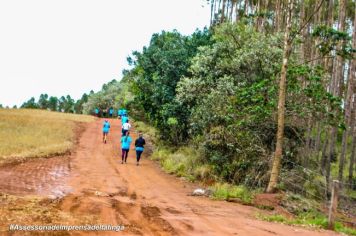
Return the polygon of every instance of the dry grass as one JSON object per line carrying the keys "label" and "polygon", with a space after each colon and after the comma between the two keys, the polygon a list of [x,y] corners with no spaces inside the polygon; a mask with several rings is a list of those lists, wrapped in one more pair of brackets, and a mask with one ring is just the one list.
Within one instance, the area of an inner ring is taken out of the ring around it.
{"label": "dry grass", "polygon": [[74,139],[74,129],[78,121],[79,122],[89,122],[93,120],[93,118],[89,116],[69,114],[39,110],[15,109],[0,109],[0,164],[19,161],[27,158],[40,157],[46,157],[67,152],[72,146]]}

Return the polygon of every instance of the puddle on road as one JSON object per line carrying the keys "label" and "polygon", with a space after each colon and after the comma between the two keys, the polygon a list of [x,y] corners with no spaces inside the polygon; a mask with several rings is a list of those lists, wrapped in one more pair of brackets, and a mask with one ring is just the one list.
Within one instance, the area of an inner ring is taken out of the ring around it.
{"label": "puddle on road", "polygon": [[17,195],[26,195],[31,194],[45,196],[53,198],[62,197],[71,191],[67,183],[70,170],[70,158],[61,156],[60,157],[46,158],[41,158],[29,161],[19,164],[11,166],[0,167],[0,192]]}

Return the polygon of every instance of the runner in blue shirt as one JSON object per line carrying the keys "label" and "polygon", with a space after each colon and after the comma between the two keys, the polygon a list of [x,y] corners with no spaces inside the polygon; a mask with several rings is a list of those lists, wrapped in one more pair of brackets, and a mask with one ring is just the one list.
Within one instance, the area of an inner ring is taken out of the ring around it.
{"label": "runner in blue shirt", "polygon": [[129,136],[129,132],[127,132],[126,135],[121,138],[122,157],[122,161],[121,165],[122,164],[127,162],[127,159],[128,153],[130,149],[130,145],[132,141],[131,137]]}
{"label": "runner in blue shirt", "polygon": [[118,116],[121,120],[122,113],[122,109],[118,109]]}
{"label": "runner in blue shirt", "polygon": [[103,124],[103,130],[102,128],[103,132],[103,142],[105,143],[107,142],[107,138],[110,128],[110,124],[108,120],[105,120]]}
{"label": "runner in blue shirt", "polygon": [[112,118],[114,111],[113,107],[112,109],[111,107],[109,110],[109,117]]}
{"label": "runner in blue shirt", "polygon": [[122,125],[129,122],[128,116],[127,115],[123,115],[121,119]]}
{"label": "runner in blue shirt", "polygon": [[99,108],[95,108],[94,113],[95,111],[95,116],[99,117],[99,112],[100,112]]}

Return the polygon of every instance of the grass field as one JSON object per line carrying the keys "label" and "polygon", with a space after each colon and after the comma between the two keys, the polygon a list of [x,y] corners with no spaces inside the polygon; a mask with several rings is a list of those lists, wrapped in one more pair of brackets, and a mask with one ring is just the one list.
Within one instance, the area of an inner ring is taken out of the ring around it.
{"label": "grass field", "polygon": [[46,157],[67,152],[72,146],[75,137],[74,132],[77,122],[89,122],[95,119],[89,116],[69,114],[39,110],[15,109],[0,109],[0,164],[14,162],[28,158],[39,157]]}

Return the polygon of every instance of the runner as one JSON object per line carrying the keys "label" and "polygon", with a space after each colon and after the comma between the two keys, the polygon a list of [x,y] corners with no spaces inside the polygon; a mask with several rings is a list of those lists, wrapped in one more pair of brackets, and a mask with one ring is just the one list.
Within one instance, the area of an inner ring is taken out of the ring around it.
{"label": "runner", "polygon": [[122,157],[122,161],[121,163],[122,165],[125,161],[125,163],[127,162],[127,158],[130,147],[130,145],[132,141],[131,137],[129,136],[129,132],[127,132],[126,135],[121,138]]}
{"label": "runner", "polygon": [[123,108],[122,111],[122,115],[128,116],[127,115],[127,110]]}
{"label": "runner", "polygon": [[127,114],[123,114],[121,120],[123,126],[124,124],[129,122],[129,118],[128,118]]}
{"label": "runner", "polygon": [[105,143],[107,142],[107,138],[110,128],[110,124],[108,120],[106,118],[103,124],[103,142]]}
{"label": "runner", "polygon": [[95,108],[94,113],[95,111],[95,116],[98,117],[99,117],[99,112],[100,112],[99,108]]}
{"label": "runner", "polygon": [[140,162],[141,155],[144,150],[144,146],[146,143],[142,133],[139,133],[139,138],[135,140],[136,157],[137,163],[136,165],[138,166],[139,164],[139,160]]}
{"label": "runner", "polygon": [[118,118],[121,119],[122,113],[122,109],[118,109]]}
{"label": "runner", "polygon": [[122,136],[123,136],[127,135],[125,134],[128,133],[131,127],[130,123],[128,122],[127,122],[123,124],[122,127]]}
{"label": "runner", "polygon": [[115,109],[111,108],[109,110],[109,117],[112,118],[113,116],[114,110]]}

